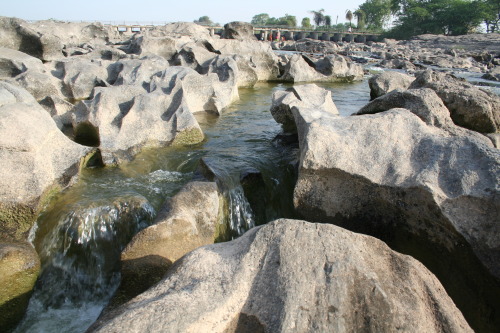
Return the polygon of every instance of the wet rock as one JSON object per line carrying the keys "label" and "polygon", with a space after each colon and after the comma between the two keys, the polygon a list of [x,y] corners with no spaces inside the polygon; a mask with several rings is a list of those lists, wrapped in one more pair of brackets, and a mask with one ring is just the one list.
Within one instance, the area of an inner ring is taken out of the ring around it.
{"label": "wet rock", "polygon": [[170,270],[159,284],[103,318],[91,328],[90,332],[103,332],[122,331],[135,332],[150,330],[230,332],[237,331],[268,332],[291,331],[393,331],[398,330],[436,332],[443,331],[468,332],[472,331],[439,282],[424,266],[411,257],[394,252],[377,239],[353,233],[334,226],[291,220],[279,220],[253,229],[235,241],[203,247],[189,254]]}
{"label": "wet rock", "polygon": [[393,109],[378,114],[338,118],[326,113],[315,115],[308,109],[292,108],[298,128],[301,156],[299,176],[294,193],[294,203],[299,213],[310,220],[335,223],[350,229],[379,237],[397,250],[418,257],[439,277],[473,327],[493,327],[497,324],[487,314],[499,310],[500,285],[491,275],[500,276],[499,256],[500,232],[496,220],[498,201],[500,154],[498,150],[470,135],[451,135],[449,131],[428,125],[407,109]]}
{"label": "wet rock", "polygon": [[272,100],[271,113],[276,122],[283,124],[285,130],[294,132],[296,129],[295,119],[292,112],[292,107],[297,106],[314,110],[326,112],[335,115],[339,114],[337,109],[332,99],[331,92],[325,89],[321,88],[314,84],[307,84],[303,85],[297,85],[284,91],[276,91],[273,95]]}
{"label": "wet rock", "polygon": [[268,221],[266,214],[266,207],[268,207],[269,203],[267,199],[266,188],[265,182],[261,172],[256,169],[250,168],[240,172],[240,182],[243,189],[244,194],[251,208],[254,215],[256,225],[261,225]]}
{"label": "wet rock", "polygon": [[224,25],[224,30],[223,30],[221,38],[226,39],[249,40],[258,40],[255,36],[253,27],[250,23],[235,21],[236,22],[231,22]]}
{"label": "wet rock", "polygon": [[31,294],[40,270],[40,261],[36,252],[30,244],[24,243],[0,242],[0,326],[4,332],[8,332],[14,329],[16,325],[23,317],[28,305]]}
{"label": "wet rock", "polygon": [[197,143],[203,140],[204,136],[189,107],[186,93],[180,80],[176,80],[173,87],[166,93],[160,89],[148,93],[141,87],[128,85],[102,88],[95,88],[93,99],[80,102],[75,106],[74,113],[73,127],[75,132],[75,141],[91,146],[98,146],[101,150],[105,164],[115,164],[125,160],[129,160],[144,147],[150,147],[172,145],[188,145]]}
{"label": "wet rock", "polygon": [[190,182],[176,195],[165,203],[152,225],[138,233],[121,253],[122,271],[122,282],[112,304],[116,306],[125,302],[143,292],[162,279],[171,264],[187,253],[203,245],[212,244],[223,230],[220,201],[221,199],[215,182]]}
{"label": "wet rock", "polygon": [[355,80],[359,80],[363,78],[364,73],[361,65],[346,61],[346,58],[338,55],[328,56],[316,61],[300,54],[294,54],[284,68],[284,73],[279,79],[288,82],[349,82]]}
{"label": "wet rock", "polygon": [[85,164],[85,157],[94,153],[93,149],[76,144],[67,138],[58,128],[50,116],[27,91],[19,87],[0,81],[0,125],[1,129],[0,146],[0,157],[3,161],[1,169],[0,186],[0,234],[15,239],[24,239],[44,201],[53,193],[71,183],[79,172],[81,166]]}
{"label": "wet rock", "polygon": [[43,63],[37,58],[31,56],[25,53],[4,47],[0,47],[0,78],[4,79],[14,77],[30,69],[38,72],[42,72],[44,70]]}
{"label": "wet rock", "polygon": [[368,82],[370,89],[370,96],[372,100],[383,95],[397,88],[407,89],[413,81],[414,77],[401,73],[392,71],[384,71],[383,73],[377,74],[371,77]]}
{"label": "wet rock", "polygon": [[450,111],[451,117],[456,124],[463,127],[483,133],[494,133],[500,131],[500,97],[490,92],[480,89],[465,81],[448,74],[426,70],[417,74],[414,82],[410,85],[410,89],[415,88],[430,88],[434,90],[443,101],[446,106]]}
{"label": "wet rock", "polygon": [[125,194],[120,196],[83,199],[76,203],[55,202],[57,210],[49,211],[47,216],[41,216],[42,223],[49,224],[51,228],[42,227],[38,230],[43,236],[37,235],[39,242],[38,248],[44,267],[39,280],[44,283],[37,284],[33,298],[45,307],[58,308],[63,307],[65,303],[82,304],[110,298],[118,283],[120,266],[120,253],[136,233],[151,224],[155,211],[147,199],[139,195],[129,195]]}

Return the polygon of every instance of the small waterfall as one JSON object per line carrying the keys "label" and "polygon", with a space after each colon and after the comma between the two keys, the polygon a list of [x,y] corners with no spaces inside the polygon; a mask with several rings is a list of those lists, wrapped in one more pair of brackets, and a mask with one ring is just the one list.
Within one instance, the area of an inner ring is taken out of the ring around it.
{"label": "small waterfall", "polygon": [[244,194],[241,186],[237,186],[233,188],[226,191],[226,196],[228,201],[229,215],[228,213],[229,224],[232,234],[237,237],[242,235],[243,233],[252,228],[255,227],[255,221],[254,214],[247,199]]}
{"label": "small waterfall", "polygon": [[[37,223],[37,227],[32,234],[33,239],[42,261],[42,272],[39,278],[25,319],[18,327],[16,332],[43,332],[72,331],[71,326],[80,331],[85,330],[81,325],[89,325],[96,319],[106,302],[113,294],[119,283],[119,264],[121,251],[136,233],[150,224],[155,214],[154,209],[146,198],[137,195],[131,196],[124,195],[111,200],[85,201],[63,207],[56,216],[50,214],[41,217]],[[59,329],[53,327],[54,317],[62,319],[58,322]],[[61,329],[59,325],[68,325]],[[70,315],[74,311],[74,316]]]}

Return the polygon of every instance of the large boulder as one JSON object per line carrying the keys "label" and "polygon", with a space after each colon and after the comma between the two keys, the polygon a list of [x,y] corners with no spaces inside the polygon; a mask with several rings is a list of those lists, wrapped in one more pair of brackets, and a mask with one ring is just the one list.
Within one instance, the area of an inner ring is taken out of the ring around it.
{"label": "large boulder", "polygon": [[450,117],[450,113],[437,94],[432,89],[426,88],[404,90],[398,88],[370,102],[359,110],[356,115],[367,114],[372,114],[389,110],[395,108],[405,108],[413,113],[423,120],[426,124],[440,128],[455,136],[468,136],[477,140],[485,145],[492,146],[489,138],[477,132],[455,125]]}
{"label": "large boulder", "polygon": [[437,279],[421,264],[411,257],[394,252],[378,239],[350,232],[332,225],[324,225],[292,220],[278,220],[263,226],[252,229],[235,241],[202,247],[184,257],[159,284],[103,318],[91,327],[90,332],[141,332],[145,331],[214,332],[303,332],[309,331],[334,332],[380,331],[435,332],[473,332]]}
{"label": "large boulder", "polygon": [[236,22],[231,22],[224,25],[224,29],[222,33],[221,38],[226,39],[249,40],[257,40],[256,36],[254,35],[254,31],[253,26],[249,23],[245,22],[235,21]]}
{"label": "large boulder", "polygon": [[0,79],[2,79],[14,77],[30,69],[35,71],[42,72],[44,69],[42,61],[25,53],[15,50],[3,47],[0,47]]}
{"label": "large boulder", "polygon": [[304,85],[297,85],[284,91],[280,90],[273,93],[272,100],[272,105],[270,110],[273,117],[277,122],[283,125],[286,131],[296,131],[295,120],[291,108],[297,106],[304,108],[308,108],[317,112],[326,112],[331,114],[338,115],[338,111],[332,99],[331,92],[325,89],[321,88],[314,84],[306,84]]}
{"label": "large boulder", "polygon": [[500,225],[496,222],[498,214],[500,185],[500,151],[473,136],[452,134],[447,130],[426,124],[420,117],[405,109],[394,109],[375,114],[339,118],[325,112],[314,114],[312,110],[292,107],[297,125],[301,152],[299,176],[294,193],[294,204],[301,215],[310,220],[335,223],[353,230],[377,236],[399,251],[415,256],[433,269],[466,316],[476,329],[490,329],[499,323],[487,314],[499,310],[500,284],[490,275],[500,276]]}
{"label": "large boulder", "polygon": [[314,60],[304,55],[298,54],[294,54],[285,65],[283,74],[279,79],[283,81],[290,82],[348,82],[362,79],[364,74],[362,66],[348,61],[345,57],[338,55],[330,55],[320,59]]}
{"label": "large boulder", "polygon": [[142,87],[129,85],[108,87],[104,88],[99,87],[94,90],[93,99],[82,101],[75,106],[73,124],[76,141],[87,145],[99,147],[105,164],[115,164],[131,158],[144,147],[155,147],[169,145],[188,145],[201,142],[204,136],[188,105],[188,98],[179,79],[173,77],[171,89],[166,93],[160,88],[148,94]]}
{"label": "large boulder", "polygon": [[170,67],[169,62],[164,58],[159,56],[149,55],[151,56],[146,56],[139,59],[124,59],[110,64],[107,69],[109,75],[108,80],[109,83],[115,85],[137,85],[141,86],[145,84],[149,85],[154,74],[158,73]]}
{"label": "large boulder", "polygon": [[27,308],[31,293],[40,271],[40,261],[34,248],[29,243],[9,242],[0,242],[0,326],[5,333],[11,331],[22,318]]}
{"label": "large boulder", "polygon": [[45,199],[53,193],[71,183],[79,172],[81,166],[87,162],[86,156],[93,154],[94,149],[82,146],[71,141],[59,130],[50,116],[27,91],[19,87],[0,81],[0,157],[2,161],[0,183],[0,235],[7,238],[24,239]]}
{"label": "large boulder", "polygon": [[500,97],[490,92],[478,88],[462,79],[457,78],[449,74],[426,70],[417,74],[414,82],[410,85],[410,89],[417,88],[430,88],[436,91],[436,92],[450,111],[451,117],[456,124],[469,129],[484,133],[494,133],[500,131]]}
{"label": "large boulder", "polygon": [[[257,77],[257,81],[274,81],[278,79],[279,75],[278,58],[270,47],[268,43],[264,43],[256,41],[248,40],[243,41],[222,39],[213,39],[210,44],[214,49],[214,50],[224,56],[229,56],[233,57],[237,55],[236,61],[243,76],[255,75]],[[239,79],[238,81],[244,82],[249,80]]]}
{"label": "large boulder", "polygon": [[196,39],[206,39],[210,37],[209,30],[205,27],[192,22],[176,22],[172,23],[169,23],[163,26],[156,26],[146,30],[143,33],[148,36],[155,37],[168,36],[178,38],[184,37],[188,37]]}
{"label": "large boulder", "polygon": [[393,71],[385,71],[371,77],[368,82],[370,89],[370,96],[372,100],[383,95],[395,89],[399,88],[404,89],[408,89],[414,78],[406,74],[401,73]]}
{"label": "large boulder", "polygon": [[134,237],[121,254],[122,279],[120,287],[113,301],[114,305],[127,301],[148,289],[151,286],[162,279],[171,264],[187,253],[203,245],[212,244],[224,228],[222,224],[222,206],[220,202],[222,198],[215,182],[190,182],[178,193],[172,198],[166,202],[155,219],[152,225],[138,233]]}
{"label": "large boulder", "polygon": [[99,61],[96,61],[83,58],[74,57],[57,62],[53,62],[54,70],[52,70],[53,75],[64,82],[62,92],[68,98],[76,101],[89,98],[92,94],[94,87],[104,87],[108,86],[108,72],[106,66]]}
{"label": "large boulder", "polygon": [[22,87],[28,91],[37,101],[41,101],[48,96],[56,96],[64,98],[63,91],[66,91],[63,81],[46,72],[36,71],[30,69],[20,74],[14,78],[8,81],[14,83]]}

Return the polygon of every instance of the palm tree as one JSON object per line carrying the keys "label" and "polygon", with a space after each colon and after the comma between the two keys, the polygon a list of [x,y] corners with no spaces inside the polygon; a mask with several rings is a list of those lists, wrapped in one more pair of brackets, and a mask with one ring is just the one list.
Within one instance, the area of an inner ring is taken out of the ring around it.
{"label": "palm tree", "polygon": [[317,26],[319,26],[324,22],[325,18],[324,14],[324,9],[320,9],[319,11],[310,11],[311,14],[313,14],[313,20]]}
{"label": "palm tree", "polygon": [[353,14],[351,10],[347,10],[346,13],[346,18],[349,22],[350,27],[352,27],[352,23],[351,22],[353,18]]}
{"label": "palm tree", "polygon": [[362,29],[364,28],[365,20],[366,15],[364,11],[360,9],[358,9],[353,13],[356,18],[357,22],[357,27],[358,29]]}

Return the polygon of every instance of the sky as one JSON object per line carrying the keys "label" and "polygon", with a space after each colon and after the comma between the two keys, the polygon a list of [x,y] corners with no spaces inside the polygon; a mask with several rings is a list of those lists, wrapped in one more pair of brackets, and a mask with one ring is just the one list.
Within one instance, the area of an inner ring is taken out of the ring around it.
{"label": "sky", "polygon": [[250,22],[254,15],[265,13],[272,17],[281,17],[287,14],[296,16],[299,25],[303,17],[313,18],[309,11],[324,9],[326,14],[332,16],[332,23],[336,23],[338,15],[338,23],[345,22],[345,14],[348,9],[353,11],[366,0],[327,1],[329,2],[320,1],[316,2],[288,0],[281,1],[263,0],[237,1],[211,0],[124,0],[119,1],[111,0],[87,0],[83,1],[65,0],[0,0],[0,16],[16,17],[27,20],[33,20],[54,19],[66,21],[99,21],[105,23],[130,23],[157,24],[182,21],[191,22],[203,16],[209,16],[212,21],[223,24],[233,21],[241,21]]}

